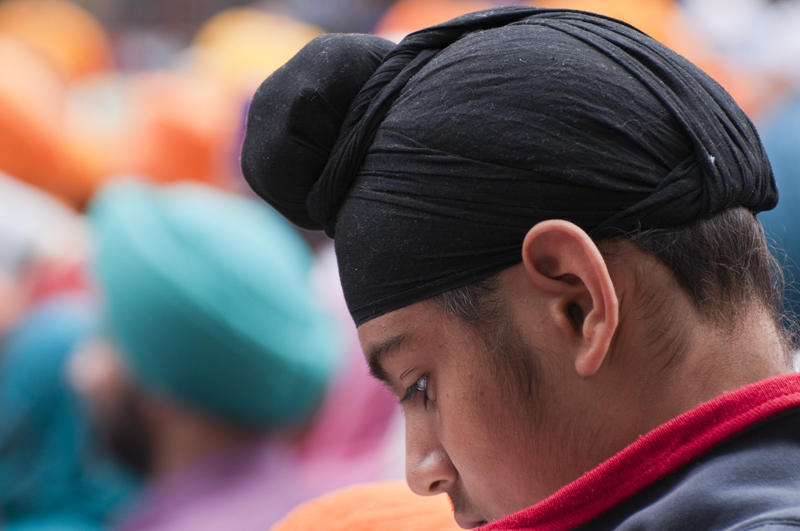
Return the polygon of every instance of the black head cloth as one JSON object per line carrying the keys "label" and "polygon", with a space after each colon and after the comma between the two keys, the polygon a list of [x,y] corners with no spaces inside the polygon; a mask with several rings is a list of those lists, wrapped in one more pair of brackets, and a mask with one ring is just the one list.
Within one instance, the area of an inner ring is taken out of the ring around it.
{"label": "black head cloth", "polygon": [[350,311],[357,324],[443,292],[492,275],[521,261],[521,244],[529,228],[544,219],[567,219],[597,238],[621,232],[676,226],[740,205],[755,212],[774,208],[778,198],[769,162],[752,123],[719,85],[688,61],[632,27],[612,19],[576,11],[513,7],[479,12],[410,35],[397,46],[373,37],[349,35],[325,36],[313,42],[263,84],[252,102],[242,156],[244,175],[259,194],[297,224],[334,235],[341,278]]}

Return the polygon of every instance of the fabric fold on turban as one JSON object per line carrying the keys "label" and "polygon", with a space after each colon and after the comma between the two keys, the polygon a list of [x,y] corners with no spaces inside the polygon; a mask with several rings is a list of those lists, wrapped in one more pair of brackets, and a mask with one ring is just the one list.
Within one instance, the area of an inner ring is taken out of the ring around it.
{"label": "fabric fold on turban", "polygon": [[[313,42],[285,66],[280,76],[268,78],[253,98],[242,156],[243,173],[256,191],[293,221],[335,237],[342,284],[356,324],[494,274],[521,261],[521,245],[527,231],[538,222],[553,218],[570,220],[596,238],[628,232],[682,225],[740,205],[757,212],[775,207],[777,191],[767,157],[752,123],[724,90],[696,66],[631,26],[602,16],[577,11],[513,7],[478,12],[410,35],[387,53],[384,44],[343,36]],[[313,135],[314,127],[298,129],[297,112],[280,111],[301,104],[292,78],[317,79],[316,94],[336,92],[335,86],[357,80],[336,74],[341,68],[314,58],[335,56],[333,49],[346,49],[349,57],[385,55],[368,78],[349,104],[342,107],[343,120],[327,125],[339,133],[331,150],[305,149],[301,166],[325,169],[300,175],[290,169],[296,159],[275,141],[291,130],[297,146]]]}
{"label": "fabric fold on turban", "polygon": [[105,187],[91,204],[90,215],[97,243],[94,264],[106,303],[109,330],[137,384],[146,391],[155,392],[231,422],[266,427],[300,421],[316,410],[340,357],[339,336],[331,317],[321,312],[313,300],[308,279],[313,255],[294,229],[276,213],[256,201],[189,183],[160,188],[128,180]]}

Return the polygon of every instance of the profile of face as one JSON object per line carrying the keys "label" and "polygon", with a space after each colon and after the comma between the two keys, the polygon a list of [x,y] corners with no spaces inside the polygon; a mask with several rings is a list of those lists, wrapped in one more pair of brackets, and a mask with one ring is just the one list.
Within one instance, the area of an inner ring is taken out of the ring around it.
{"label": "profile of face", "polygon": [[424,301],[380,317],[359,327],[359,336],[375,372],[386,382],[401,403],[406,423],[406,475],[410,487],[419,495],[449,494],[457,523],[464,528],[472,528],[529,506],[545,491],[535,473],[520,474],[521,470],[535,471],[532,448],[537,444],[532,438],[532,420],[522,415],[523,398],[508,381],[503,381],[483,342],[430,301]]}
{"label": "profile of face", "polygon": [[447,493],[452,501],[457,522],[466,529],[507,516],[539,502],[620,449],[635,435],[625,429],[624,414],[618,422],[621,429],[607,437],[609,416],[616,406],[603,399],[619,384],[612,371],[600,371],[618,327],[618,296],[601,253],[584,231],[567,222],[554,220],[538,224],[530,231],[523,246],[523,263],[499,273],[497,295],[503,302],[504,337],[499,343],[463,320],[450,314],[433,300],[425,300],[378,317],[358,327],[360,341],[375,376],[385,381],[400,401],[406,418],[407,479],[413,491],[425,495]]}

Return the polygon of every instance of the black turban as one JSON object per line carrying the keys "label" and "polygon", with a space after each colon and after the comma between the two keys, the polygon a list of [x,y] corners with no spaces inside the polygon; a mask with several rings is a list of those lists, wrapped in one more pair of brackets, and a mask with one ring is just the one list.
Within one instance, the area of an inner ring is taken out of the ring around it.
{"label": "black turban", "polygon": [[356,324],[494,274],[520,262],[522,240],[533,225],[547,219],[566,219],[598,238],[632,231],[679,226],[740,205],[757,212],[775,207],[777,192],[769,163],[752,123],[724,90],[693,64],[634,28],[613,19],[576,11],[513,7],[475,13],[411,34],[397,46],[373,36],[330,35],[317,38],[262,84],[251,105],[242,157],[243,173],[255,191],[300,227],[325,230],[335,241],[344,293]]}

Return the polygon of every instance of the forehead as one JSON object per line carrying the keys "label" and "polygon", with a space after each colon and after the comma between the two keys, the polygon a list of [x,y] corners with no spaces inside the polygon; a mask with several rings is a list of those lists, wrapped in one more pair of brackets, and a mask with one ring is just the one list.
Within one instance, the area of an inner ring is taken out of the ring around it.
{"label": "forehead", "polygon": [[467,330],[457,319],[450,316],[440,307],[429,299],[386,314],[365,323],[358,327],[358,336],[366,358],[374,375],[380,379],[388,381],[388,377],[384,372],[385,363],[400,353],[415,353],[424,357],[441,355],[455,341],[466,341]]}
{"label": "forehead", "polygon": [[496,367],[490,360],[486,342],[475,329],[460,319],[451,315],[443,308],[432,301],[427,300],[384,315],[361,325],[358,329],[359,339],[371,372],[376,378],[386,383],[394,393],[401,395],[412,382],[408,379],[415,374],[417,378],[427,373],[439,384],[455,385],[460,389],[475,385],[471,374],[476,371],[486,374],[485,368]]}
{"label": "forehead", "polygon": [[429,301],[422,301],[378,317],[363,324],[358,327],[358,336],[368,362],[372,364],[391,356],[402,347],[418,346],[425,338],[428,326],[432,322],[438,322],[447,319],[446,314]]}

